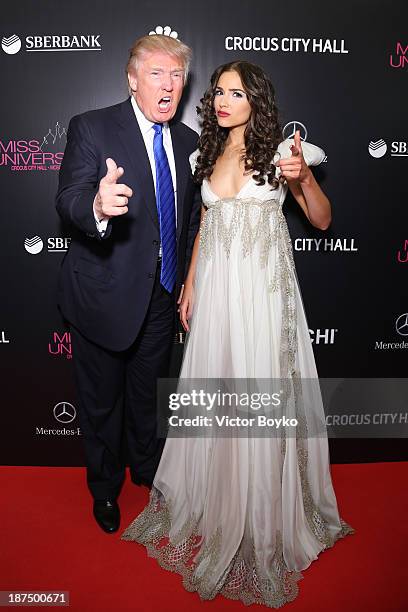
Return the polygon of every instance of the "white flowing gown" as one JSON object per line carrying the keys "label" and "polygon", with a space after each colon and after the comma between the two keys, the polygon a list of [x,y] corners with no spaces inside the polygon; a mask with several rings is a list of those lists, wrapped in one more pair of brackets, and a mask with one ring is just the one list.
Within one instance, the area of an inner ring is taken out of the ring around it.
{"label": "white flowing gown", "polygon": [[[212,599],[219,593],[227,597],[277,608],[296,598],[301,574],[322,551],[332,546],[340,538],[355,531],[339,515],[330,473],[327,435],[307,436],[316,418],[324,423],[324,412],[320,391],[312,393],[312,409],[297,415],[304,435],[288,437],[168,437],[150,494],[149,503],[122,535],[122,539],[142,543],[163,568],[182,574],[185,589],[198,592],[202,599]],[[200,242],[195,284],[195,301],[180,374],[180,379],[279,379],[292,381],[294,390],[305,379],[317,379],[317,372],[306,319],[293,261],[291,242],[282,208],[287,192],[286,181],[273,190],[269,184],[260,186],[251,177],[234,198],[219,198],[205,179],[201,191],[206,213],[200,228]],[[303,141],[303,155],[308,166],[323,162],[324,152],[319,147]],[[277,147],[281,157],[290,157],[292,140],[287,138]],[[189,159],[194,172],[196,151]]]}

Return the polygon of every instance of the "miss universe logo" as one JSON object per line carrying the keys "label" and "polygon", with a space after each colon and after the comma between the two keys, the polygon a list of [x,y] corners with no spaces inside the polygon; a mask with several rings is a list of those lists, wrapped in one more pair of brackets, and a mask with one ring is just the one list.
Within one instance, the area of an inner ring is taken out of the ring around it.
{"label": "miss universe logo", "polygon": [[408,49],[408,44],[404,48],[400,42],[396,42],[396,47],[395,54],[390,54],[389,61],[390,67],[395,68],[402,68],[407,67],[408,63],[407,53]]}
{"label": "miss universe logo", "polygon": [[64,356],[68,359],[72,359],[72,353],[71,336],[70,332],[65,332],[61,333],[57,332],[53,332],[52,339],[48,344],[48,351],[50,355]]}
{"label": "miss universe logo", "polygon": [[66,140],[66,130],[57,121],[54,127],[49,127],[47,132],[42,136],[40,140],[34,139],[5,140],[0,140],[0,166],[8,167],[13,171],[46,171],[51,170],[58,171],[63,157]]}
{"label": "miss universe logo", "polygon": [[407,263],[408,261],[408,240],[404,240],[403,248],[398,250],[397,255],[397,261],[400,263]]}

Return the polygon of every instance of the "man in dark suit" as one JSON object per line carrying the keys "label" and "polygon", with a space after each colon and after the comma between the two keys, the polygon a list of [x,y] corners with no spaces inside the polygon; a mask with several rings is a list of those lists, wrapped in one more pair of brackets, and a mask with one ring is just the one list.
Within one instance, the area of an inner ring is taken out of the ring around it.
{"label": "man in dark suit", "polygon": [[62,265],[59,288],[59,305],[64,316],[70,324],[74,355],[74,369],[79,398],[79,414],[85,447],[88,486],[94,499],[93,513],[98,523],[107,533],[119,529],[120,515],[117,499],[124,480],[127,446],[132,480],[137,484],[151,485],[165,442],[156,435],[156,380],[167,375],[170,351],[175,329],[177,299],[181,293],[199,223],[200,197],[192,179],[189,156],[197,146],[197,134],[182,123],[172,122],[186,81],[191,50],[177,39],[155,34],[138,39],[131,50],[127,70],[131,97],[121,104],[76,116],[70,122],[57,196],[57,209],[63,220],[71,225],[72,242]]}

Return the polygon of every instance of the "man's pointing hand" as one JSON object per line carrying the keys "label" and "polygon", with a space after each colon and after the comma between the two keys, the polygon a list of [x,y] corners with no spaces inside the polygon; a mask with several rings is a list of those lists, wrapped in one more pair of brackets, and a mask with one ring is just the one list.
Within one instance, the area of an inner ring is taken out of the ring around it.
{"label": "man's pointing hand", "polygon": [[99,186],[99,190],[95,198],[94,205],[94,209],[95,213],[99,219],[110,218],[128,213],[128,200],[133,194],[132,190],[126,185],[117,182],[124,173],[124,169],[121,167],[118,168],[116,162],[110,158],[106,158],[107,173],[101,180]]}

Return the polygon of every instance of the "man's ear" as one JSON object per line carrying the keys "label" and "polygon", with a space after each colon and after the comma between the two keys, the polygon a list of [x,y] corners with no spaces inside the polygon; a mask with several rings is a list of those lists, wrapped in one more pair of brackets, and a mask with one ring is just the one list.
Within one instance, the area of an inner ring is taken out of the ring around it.
{"label": "man's ear", "polygon": [[130,70],[127,74],[128,78],[128,82],[129,88],[133,92],[137,90],[137,79],[134,71],[130,72]]}

